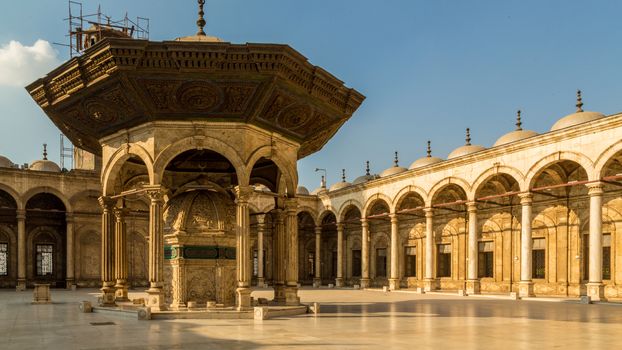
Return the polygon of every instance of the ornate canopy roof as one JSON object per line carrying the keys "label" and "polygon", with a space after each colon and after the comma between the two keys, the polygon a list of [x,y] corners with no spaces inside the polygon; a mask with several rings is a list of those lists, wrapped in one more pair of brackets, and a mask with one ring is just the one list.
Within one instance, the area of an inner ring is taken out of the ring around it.
{"label": "ornate canopy roof", "polygon": [[101,154],[100,139],[121,130],[153,121],[197,120],[246,123],[276,132],[301,144],[298,157],[302,158],[319,150],[352,115],[364,100],[364,96],[352,89],[323,69],[309,63],[305,57],[287,45],[269,44],[233,44],[225,42],[176,41],[155,42],[125,38],[107,38],[90,47],[82,56],[73,58],[26,88],[32,97],[59,128],[77,146],[95,154]]}

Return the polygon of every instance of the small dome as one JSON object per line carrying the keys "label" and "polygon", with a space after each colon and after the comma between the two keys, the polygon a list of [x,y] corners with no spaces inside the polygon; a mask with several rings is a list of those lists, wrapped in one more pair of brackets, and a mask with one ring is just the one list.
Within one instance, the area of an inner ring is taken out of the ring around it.
{"label": "small dome", "polygon": [[510,143],[538,135],[538,133],[534,131],[528,130],[514,130],[502,136],[494,143],[493,147],[494,147]]}
{"label": "small dome", "polygon": [[330,192],[339,190],[352,185],[351,183],[343,181],[342,181],[332,185],[329,190]]}
{"label": "small dome", "polygon": [[577,105],[576,103],[577,111],[574,113],[566,116],[560,119],[552,126],[551,131],[555,131],[576,125],[595,120],[605,117],[602,113],[596,112],[587,111],[583,111],[582,106],[583,106],[581,94],[580,89],[577,92]]}
{"label": "small dome", "polygon": [[327,189],[324,187],[319,187],[317,188],[311,192],[311,195],[319,195],[319,194],[327,192]]}
{"label": "small dome", "polygon": [[354,185],[360,184],[374,179],[377,178],[373,175],[364,175],[356,178],[352,183]]}
{"label": "small dome", "polygon": [[425,166],[443,161],[443,159],[436,157],[431,157],[433,156],[427,157],[427,156],[419,159],[414,162],[410,165],[409,169],[413,169],[423,167]]}
{"label": "small dome", "polygon": [[406,168],[398,166],[394,166],[387,169],[380,173],[380,176],[381,178],[390,176],[401,173],[408,170]]}
{"label": "small dome", "polygon": [[517,112],[516,124],[516,129],[502,136],[497,140],[493,146],[494,147],[510,143],[538,135],[535,131],[527,130],[522,130],[521,112],[519,109]]}
{"label": "small dome", "polygon": [[485,150],[485,147],[477,145],[471,145],[470,130],[468,127],[466,130],[466,142],[464,146],[459,147],[454,150],[448,155],[448,159],[451,159],[463,156],[468,154],[475,153],[479,151]]}
{"label": "small dome", "polygon": [[61,172],[61,168],[55,163],[52,161],[47,160],[43,159],[45,160],[39,160],[32,162],[32,163],[29,167],[30,170],[38,171],[57,172]]}
{"label": "small dome", "polygon": [[7,158],[3,156],[0,156],[0,168],[13,168],[14,166],[14,164]]}
{"label": "small dome", "polygon": [[308,195],[310,194],[307,188],[303,186],[298,186],[296,192],[297,195]]}

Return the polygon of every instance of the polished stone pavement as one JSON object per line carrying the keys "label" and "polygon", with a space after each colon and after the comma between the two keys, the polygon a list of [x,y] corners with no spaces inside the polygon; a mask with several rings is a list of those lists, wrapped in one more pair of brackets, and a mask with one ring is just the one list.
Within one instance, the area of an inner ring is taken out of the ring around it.
{"label": "polished stone pavement", "polygon": [[[81,290],[76,291],[52,290],[53,305],[31,305],[32,289],[26,292],[0,291],[0,349],[265,349],[370,349],[375,348],[398,349],[590,349],[613,349],[622,346],[622,305],[606,304],[583,305],[575,301],[521,301],[439,294],[424,294],[352,290],[304,289],[299,293],[303,302],[321,302],[321,314],[261,321],[247,320],[181,320],[139,321],[133,318],[96,313],[86,314],[78,312],[78,300],[94,300],[97,290]],[[257,297],[270,297],[272,292],[261,290],[252,293]],[[104,322],[114,323],[105,325],[91,325]]]}

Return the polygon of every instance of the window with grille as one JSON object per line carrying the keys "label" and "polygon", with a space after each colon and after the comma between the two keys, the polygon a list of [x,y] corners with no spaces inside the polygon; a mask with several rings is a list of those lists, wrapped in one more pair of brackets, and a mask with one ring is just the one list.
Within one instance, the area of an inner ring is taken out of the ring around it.
{"label": "window with grille", "polygon": [[386,277],[387,267],[387,265],[386,248],[378,248],[376,251],[376,276],[379,277]]}
{"label": "window with grille", "polygon": [[54,265],[53,258],[53,245],[49,245],[36,245],[36,268],[37,276],[48,276],[53,274],[53,269]]}
{"label": "window with grille", "polygon": [[533,239],[532,258],[532,272],[533,278],[541,279],[545,278],[546,268],[546,243],[544,238],[540,238],[536,239]]}
{"label": "window with grille", "polygon": [[478,245],[478,278],[489,277],[494,277],[494,244],[491,240],[487,242],[480,242]]}
{"label": "window with grille", "polygon": [[8,274],[8,244],[6,243],[0,243],[0,276],[7,276]]}
{"label": "window with grille", "polygon": [[253,276],[256,277],[258,276],[258,263],[259,265],[258,256],[258,252],[259,251],[255,250],[253,252]]}
{"label": "window with grille", "polygon": [[307,256],[307,267],[308,275],[309,277],[313,277],[315,274],[315,255],[313,252],[309,252]]}
{"label": "window with grille", "polygon": [[602,280],[611,280],[611,234],[603,234],[603,245],[602,260],[603,258],[602,265]]}
{"label": "window with grille", "polygon": [[437,261],[437,277],[451,277],[451,244],[439,244],[437,250],[438,248]]}
{"label": "window with grille", "polygon": [[355,277],[360,277],[361,275],[361,250],[352,250],[352,276]]}
{"label": "window with grille", "polygon": [[408,247],[405,247],[405,276],[408,277],[416,277],[416,247],[412,246]]}

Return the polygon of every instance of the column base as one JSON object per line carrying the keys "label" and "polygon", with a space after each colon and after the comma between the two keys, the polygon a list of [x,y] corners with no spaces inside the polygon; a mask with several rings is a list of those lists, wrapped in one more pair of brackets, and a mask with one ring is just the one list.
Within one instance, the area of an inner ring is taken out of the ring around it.
{"label": "column base", "polygon": [[369,288],[371,284],[371,280],[368,278],[361,278],[360,281],[360,288],[362,289]]}
{"label": "column base", "polygon": [[293,286],[288,286],[284,288],[285,294],[285,304],[289,306],[296,306],[300,305],[300,299],[297,294],[298,288]]}
{"label": "column base", "polygon": [[152,312],[153,311],[164,311],[168,309],[165,303],[165,297],[162,288],[152,287],[145,291],[148,295],[145,306],[150,308]]}
{"label": "column base", "polygon": [[466,283],[466,293],[469,295],[473,294],[473,295],[482,293],[481,292],[481,285],[479,280],[467,280]]}
{"label": "column base", "polygon": [[257,287],[262,288],[264,288],[265,282],[265,278],[261,277],[258,277],[257,282]]}
{"label": "column base", "polygon": [[127,284],[116,284],[114,288],[115,288],[115,291],[116,301],[123,301],[121,302],[129,301],[128,294],[128,289],[126,285]]}
{"label": "column base", "polygon": [[389,279],[389,289],[392,290],[396,290],[400,289],[400,280],[398,279],[393,278]]}
{"label": "column base", "polygon": [[438,288],[438,282],[437,280],[432,278],[433,279],[425,279],[424,282],[424,291],[428,292],[437,290]]}
{"label": "column base", "polygon": [[276,303],[280,304],[284,304],[286,300],[285,292],[284,288],[286,287],[281,284],[275,284],[274,287],[274,297],[273,301]]}
{"label": "column base", "polygon": [[75,284],[75,282],[73,278],[69,279],[66,279],[66,289],[72,289],[74,284]]}
{"label": "column base", "polygon": [[18,279],[16,287],[16,291],[25,291],[26,289],[26,280],[24,279]]}
{"label": "column base", "polygon": [[241,287],[236,289],[237,309],[238,311],[247,310],[251,309],[252,305],[251,304],[251,289],[246,287]]}
{"label": "column base", "polygon": [[533,282],[529,281],[520,281],[519,284],[519,297],[533,297],[535,296]]}
{"label": "column base", "polygon": [[593,301],[605,301],[606,299],[604,293],[604,285],[605,284],[596,282],[597,283],[589,282],[591,283],[587,283],[587,294],[591,299]]}
{"label": "column base", "polygon": [[105,286],[100,289],[102,293],[100,305],[101,306],[107,307],[116,306],[115,299],[115,289],[112,287],[104,285]]}
{"label": "column base", "polygon": [[339,277],[338,276],[335,280],[335,287],[340,288],[338,287],[343,287],[344,285],[344,283],[343,278]]}
{"label": "column base", "polygon": [[316,288],[320,288],[321,286],[321,278],[314,278],[313,283],[313,287]]}

